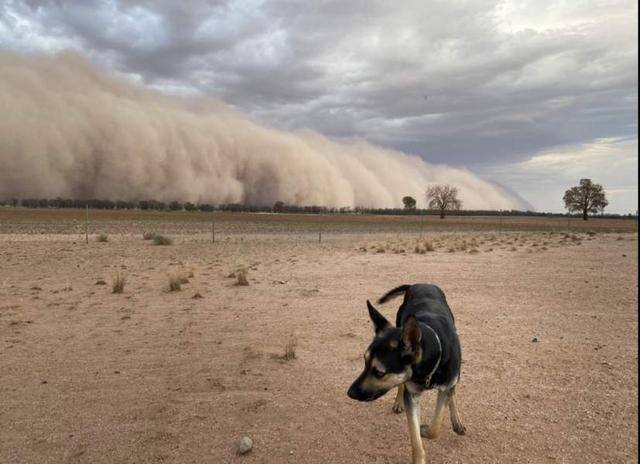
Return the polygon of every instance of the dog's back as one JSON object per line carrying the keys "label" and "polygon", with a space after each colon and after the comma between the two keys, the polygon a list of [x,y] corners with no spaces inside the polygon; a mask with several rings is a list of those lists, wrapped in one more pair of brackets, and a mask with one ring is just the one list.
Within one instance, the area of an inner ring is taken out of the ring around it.
{"label": "dog's back", "polygon": [[404,300],[397,313],[396,318],[396,326],[401,327],[404,320],[410,315],[415,315],[418,320],[430,314],[443,317],[450,320],[453,325],[455,325],[455,319],[449,307],[444,293],[438,286],[430,284],[415,284],[413,285],[403,285],[391,290],[379,299],[379,303],[384,303],[400,294],[404,294]]}
{"label": "dog's back", "polygon": [[401,328],[404,322],[410,315],[414,315],[418,321],[427,325],[436,332],[442,344],[442,361],[432,380],[432,386],[454,385],[459,377],[461,364],[461,349],[455,326],[455,320],[443,291],[438,286],[430,284],[416,284],[412,285],[402,285],[386,293],[378,302],[383,303],[404,293],[404,300],[396,315],[396,327]]}

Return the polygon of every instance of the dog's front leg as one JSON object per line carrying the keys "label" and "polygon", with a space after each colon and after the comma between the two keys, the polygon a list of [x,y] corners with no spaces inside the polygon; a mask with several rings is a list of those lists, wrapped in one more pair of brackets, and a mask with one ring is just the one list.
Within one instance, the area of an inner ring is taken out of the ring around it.
{"label": "dog's front leg", "polygon": [[393,412],[398,413],[402,413],[404,410],[404,392],[405,388],[404,384],[400,384],[397,388],[397,394],[392,408]]}
{"label": "dog's front leg", "polygon": [[410,436],[412,449],[412,455],[413,459],[412,464],[426,464],[426,457],[420,433],[420,409],[419,404],[420,394],[413,394],[406,388],[403,390],[405,411],[407,416]]}

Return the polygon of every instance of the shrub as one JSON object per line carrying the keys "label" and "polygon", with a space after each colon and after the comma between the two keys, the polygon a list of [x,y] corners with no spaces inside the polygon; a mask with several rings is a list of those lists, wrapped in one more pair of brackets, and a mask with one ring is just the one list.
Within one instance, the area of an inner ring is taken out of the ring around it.
{"label": "shrub", "polygon": [[247,270],[243,268],[242,269],[238,269],[235,273],[236,280],[236,284],[234,285],[241,286],[248,286],[249,284],[247,277]]}
{"label": "shrub", "polygon": [[145,240],[152,240],[155,236],[156,234],[152,232],[147,231],[142,233],[144,234],[142,236],[144,241]]}
{"label": "shrub", "polygon": [[289,339],[284,348],[283,359],[286,360],[292,360],[296,359],[296,357],[297,339],[292,335]]}
{"label": "shrub", "polygon": [[112,293],[117,294],[123,293],[126,281],[124,276],[122,274],[118,273],[114,278],[112,285]]}
{"label": "shrub", "polygon": [[96,241],[99,242],[108,242],[108,237],[106,234],[102,233],[96,237]]}
{"label": "shrub", "polygon": [[182,276],[178,275],[171,275],[170,277],[169,275],[168,290],[170,292],[176,292],[181,290],[182,280]]}
{"label": "shrub", "polygon": [[155,234],[153,237],[153,244],[155,245],[164,246],[171,245],[173,242],[170,238],[159,234]]}

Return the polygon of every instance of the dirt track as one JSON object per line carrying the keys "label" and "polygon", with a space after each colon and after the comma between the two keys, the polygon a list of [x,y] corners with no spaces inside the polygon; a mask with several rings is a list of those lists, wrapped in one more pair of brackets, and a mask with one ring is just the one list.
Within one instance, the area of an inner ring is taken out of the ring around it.
{"label": "dirt track", "polygon": [[[135,235],[110,235],[108,243],[81,243],[75,235],[0,234],[0,463],[84,462],[409,463],[410,449],[405,416],[391,413],[392,394],[370,404],[352,402],[344,393],[362,367],[362,354],[372,335],[364,302],[401,283],[431,282],[443,287],[455,314],[463,348],[464,365],[458,396],[467,435],[459,438],[448,426],[437,441],[426,441],[427,463],[595,462],[637,462],[637,235],[581,234],[575,239],[558,234],[506,233],[502,234],[431,236],[437,250],[422,254],[414,253],[415,235],[327,236],[324,244],[278,236],[228,237],[213,246],[205,236],[181,236],[169,247],[154,246]],[[166,293],[168,274],[193,275],[179,293]],[[256,447],[248,456],[235,456],[237,441],[245,434],[253,438]],[[247,267],[250,286],[238,287],[228,275],[239,267]],[[285,345],[292,335],[298,340],[297,360],[280,359]],[[111,294],[112,277],[119,272],[127,278],[124,294]],[[423,398],[423,416],[426,421],[433,408],[433,393]],[[398,301],[380,307],[391,319]]]}

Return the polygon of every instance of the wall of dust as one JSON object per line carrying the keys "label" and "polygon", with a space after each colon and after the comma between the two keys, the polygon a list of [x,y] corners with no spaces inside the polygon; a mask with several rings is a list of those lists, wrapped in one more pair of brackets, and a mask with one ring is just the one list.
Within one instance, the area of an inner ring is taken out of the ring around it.
{"label": "wall of dust", "polygon": [[279,200],[298,205],[399,207],[403,196],[411,194],[424,207],[426,186],[433,183],[449,183],[458,186],[464,209],[521,209],[526,206],[518,197],[464,169],[426,163],[421,158],[374,146],[361,140],[336,141],[309,131],[292,133],[265,127],[232,110],[221,103],[209,100],[187,100],[166,96],[109,75],[75,54],[66,53],[53,56],[25,55],[3,52],[0,56],[0,104],[3,114],[0,120],[0,198],[52,197],[136,200],[145,199],[269,205]]}

